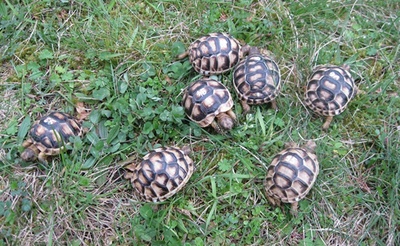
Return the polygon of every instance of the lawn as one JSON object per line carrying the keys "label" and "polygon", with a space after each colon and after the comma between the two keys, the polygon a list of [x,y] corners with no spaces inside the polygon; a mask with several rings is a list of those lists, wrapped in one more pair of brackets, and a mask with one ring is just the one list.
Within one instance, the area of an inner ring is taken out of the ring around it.
{"label": "lawn", "polygon": [[[379,1],[200,1],[196,0],[130,1],[124,0],[92,1],[4,0],[0,5],[0,245],[364,245],[400,245],[400,154],[400,4],[397,0]],[[202,128],[187,118],[181,105],[184,89],[201,76],[194,71],[188,59],[175,59],[197,38],[212,32],[228,32],[243,43],[266,49],[281,70],[282,88],[277,98],[278,111],[272,110],[268,104],[252,106],[250,113],[244,116],[232,83],[232,72],[217,76],[232,93],[238,124],[227,134],[217,134],[212,129]],[[196,169],[186,186],[171,198],[158,204],[141,202],[133,191],[131,184],[123,178],[126,161],[139,162],[147,152],[161,146],[190,146]],[[300,203],[297,217],[290,215],[290,204],[275,208],[267,200],[264,184],[267,168],[273,157],[291,140],[303,146],[309,140],[316,141],[320,172],[312,191]],[[82,103],[91,112],[83,123],[86,133],[81,137],[75,137],[65,151],[49,160],[47,165],[37,162],[26,163],[21,159],[22,145],[33,122],[51,111],[62,111],[75,115],[77,103]],[[335,117],[328,131],[321,130],[324,119],[311,112],[303,102],[305,85],[313,67],[320,64],[348,65],[360,91],[343,113]]]}

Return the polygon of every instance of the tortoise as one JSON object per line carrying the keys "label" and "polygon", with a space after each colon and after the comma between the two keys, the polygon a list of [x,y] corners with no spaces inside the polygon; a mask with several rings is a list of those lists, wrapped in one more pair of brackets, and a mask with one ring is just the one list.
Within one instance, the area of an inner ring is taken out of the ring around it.
{"label": "tortoise", "polygon": [[291,212],[293,215],[297,215],[298,202],[307,195],[315,182],[319,172],[319,163],[315,154],[316,143],[312,141],[308,141],[303,147],[299,147],[296,143],[291,142],[287,144],[285,149],[275,155],[271,163],[268,168],[265,184],[267,198],[271,204],[281,206],[281,202],[291,204]]}
{"label": "tortoise", "polygon": [[248,51],[249,47],[248,45],[241,46],[238,40],[237,40],[227,33],[218,32],[216,33],[211,33],[196,40],[190,45],[188,51],[178,56],[178,59],[182,59],[187,56],[189,56],[189,60],[196,72],[197,72],[203,75],[212,75],[221,74],[228,71],[234,67]]}
{"label": "tortoise", "polygon": [[281,80],[279,67],[273,59],[267,56],[262,55],[257,47],[251,47],[249,50],[249,55],[238,64],[233,73],[233,81],[235,89],[241,101],[243,109],[243,113],[246,114],[250,111],[250,105],[267,103],[271,102],[272,108],[277,109],[275,100],[281,88]]}
{"label": "tortoise", "polygon": [[190,148],[186,146],[181,149],[177,147],[164,147],[155,149],[144,156],[140,164],[131,163],[125,167],[126,171],[124,178],[129,180],[136,191],[143,200],[149,202],[161,202],[171,197],[183,188],[190,178],[194,171],[194,165],[192,159],[188,156],[190,153]]}
{"label": "tortoise", "polygon": [[33,161],[37,159],[43,163],[47,163],[47,157],[57,155],[64,149],[65,145],[69,144],[69,138],[75,136],[82,136],[83,132],[80,122],[75,118],[68,114],[63,112],[53,112],[44,116],[34,123],[29,132],[29,138],[21,145],[26,148],[21,154],[21,158],[26,162]]}
{"label": "tortoise", "polygon": [[182,102],[185,112],[189,119],[197,123],[202,127],[212,126],[219,133],[232,129],[236,121],[236,114],[232,111],[233,103],[231,95],[227,88],[221,83],[211,78],[205,78],[207,77],[194,81],[186,90]]}
{"label": "tortoise", "polygon": [[327,117],[322,129],[327,130],[333,118],[333,116],[341,114],[346,108],[349,102],[353,99],[357,92],[357,88],[350,73],[350,67],[347,65],[340,66],[328,65],[324,65],[315,67],[308,81],[306,89],[304,102],[309,108],[317,114]]}

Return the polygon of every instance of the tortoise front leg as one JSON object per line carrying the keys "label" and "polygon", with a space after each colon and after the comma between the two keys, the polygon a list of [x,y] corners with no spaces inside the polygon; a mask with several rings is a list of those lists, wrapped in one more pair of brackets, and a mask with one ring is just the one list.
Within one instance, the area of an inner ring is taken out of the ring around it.
{"label": "tortoise front leg", "polygon": [[47,156],[44,152],[40,152],[38,155],[38,160],[43,163],[46,164],[48,164],[47,157]]}
{"label": "tortoise front leg", "polygon": [[237,123],[237,119],[236,115],[233,111],[232,109],[229,110],[225,113],[228,114],[230,118],[232,118],[235,125]]}
{"label": "tortoise front leg", "polygon": [[22,146],[25,148],[27,148],[33,144],[33,143],[32,139],[29,139],[25,141],[22,143]]}
{"label": "tortoise front leg", "polygon": [[215,119],[211,124],[211,127],[213,127],[215,131],[219,133],[223,133],[222,129],[221,128],[217,122],[216,121]]}
{"label": "tortoise front leg", "polygon": [[188,53],[190,52],[186,51],[183,53],[178,55],[177,58],[178,59],[182,59],[188,56],[190,54]]}

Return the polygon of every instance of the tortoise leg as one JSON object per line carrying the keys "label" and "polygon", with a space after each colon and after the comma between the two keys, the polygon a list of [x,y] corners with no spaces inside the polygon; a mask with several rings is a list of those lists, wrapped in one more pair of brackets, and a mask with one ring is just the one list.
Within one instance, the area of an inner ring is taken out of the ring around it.
{"label": "tortoise leg", "polygon": [[295,202],[291,204],[291,209],[290,213],[294,216],[297,217],[298,213],[298,202]]}
{"label": "tortoise leg", "polygon": [[124,176],[124,178],[129,180],[129,179],[133,178],[133,172],[134,172],[137,165],[135,164],[137,163],[132,163],[124,167],[126,170]]}
{"label": "tortoise leg", "polygon": [[328,116],[326,119],[326,120],[322,127],[323,130],[327,130],[329,127],[333,118],[333,116]]}
{"label": "tortoise leg", "polygon": [[214,120],[211,124],[211,128],[212,126],[214,128],[216,132],[221,133],[223,132],[221,128],[218,123]]}
{"label": "tortoise leg", "polygon": [[32,145],[33,143],[32,139],[29,139],[25,141],[22,143],[22,145],[25,149],[26,148]]}
{"label": "tortoise leg", "polygon": [[272,196],[267,196],[268,201],[274,206],[278,206],[285,215],[285,212],[282,206],[282,203],[280,199],[271,197]]}
{"label": "tortoise leg", "polygon": [[281,203],[279,199],[275,199],[272,197],[267,195],[267,198],[270,203],[274,206],[279,206],[280,208],[281,204]]}
{"label": "tortoise leg", "polygon": [[241,103],[243,110],[243,115],[244,115],[248,114],[250,110],[250,106],[248,104],[245,100],[242,100]]}
{"label": "tortoise leg", "polygon": [[44,152],[40,152],[38,155],[38,160],[43,163],[46,164],[48,164],[47,160],[47,156]]}
{"label": "tortoise leg", "polygon": [[232,109],[231,109],[225,113],[228,115],[229,115],[229,117],[233,119],[235,125],[237,121],[237,118],[235,113],[234,113]]}
{"label": "tortoise leg", "polygon": [[189,54],[189,52],[187,51],[177,56],[177,59],[182,59],[188,56]]}
{"label": "tortoise leg", "polygon": [[276,111],[280,110],[279,109],[277,106],[277,104],[275,100],[272,100],[271,103],[272,110],[273,109]]}

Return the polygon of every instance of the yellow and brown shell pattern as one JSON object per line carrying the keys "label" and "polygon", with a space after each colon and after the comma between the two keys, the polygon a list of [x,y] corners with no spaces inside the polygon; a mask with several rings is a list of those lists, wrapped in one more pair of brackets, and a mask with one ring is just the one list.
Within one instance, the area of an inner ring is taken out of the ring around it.
{"label": "yellow and brown shell pattern", "polygon": [[351,100],[355,95],[357,90],[356,86],[347,66],[339,67],[341,66],[324,65],[326,66],[319,66],[314,69],[312,74],[309,79],[305,94],[305,104],[317,114],[325,116],[334,116],[343,112]]}
{"label": "yellow and brown shell pattern", "polygon": [[[285,203],[294,203],[304,198],[308,193],[312,187],[319,173],[319,163],[317,159],[317,156],[306,148],[299,147],[295,144],[293,144],[277,154],[273,159],[269,167],[265,183],[267,194],[271,197]],[[315,145],[312,141],[309,145]]]}
{"label": "yellow and brown shell pattern", "polygon": [[189,60],[196,72],[205,75],[211,75],[220,74],[225,72],[231,69],[238,63],[242,56],[242,48],[239,42],[234,38],[230,35],[226,33],[212,33],[198,39],[191,44],[188,51],[189,53]]}
{"label": "yellow and brown shell pattern", "polygon": [[192,160],[188,155],[191,152],[189,147],[180,148],[176,147],[164,147],[153,150],[143,157],[142,162],[138,164],[132,163],[126,166],[127,173],[125,174],[125,178],[131,181],[132,185],[141,198],[145,201],[152,202],[160,202],[165,200],[177,193],[177,192],[183,188],[190,178],[194,171],[194,164]]}
{"label": "yellow and brown shell pattern", "polygon": [[21,158],[28,162],[36,159],[37,155],[44,156],[57,155],[62,147],[69,143],[69,138],[73,136],[81,136],[83,132],[80,123],[73,117],[68,114],[61,112],[53,112],[43,117],[32,126],[29,135],[29,139],[22,144],[26,147],[25,151],[21,154]]}
{"label": "yellow and brown shell pattern", "polygon": [[187,89],[184,95],[182,103],[186,114],[190,119],[197,123],[202,127],[206,127],[210,125],[215,119],[219,114],[224,113],[231,110],[233,106],[233,101],[231,95],[226,87],[220,82],[210,78],[202,78],[192,83]]}
{"label": "yellow and brown shell pattern", "polygon": [[242,105],[245,112],[249,111],[249,105],[272,102],[272,107],[276,109],[275,99],[280,92],[281,84],[281,79],[279,67],[273,59],[267,56],[262,55],[256,47],[251,47],[248,56],[239,63],[235,69],[233,75],[233,83],[236,91],[239,97],[242,101]]}

